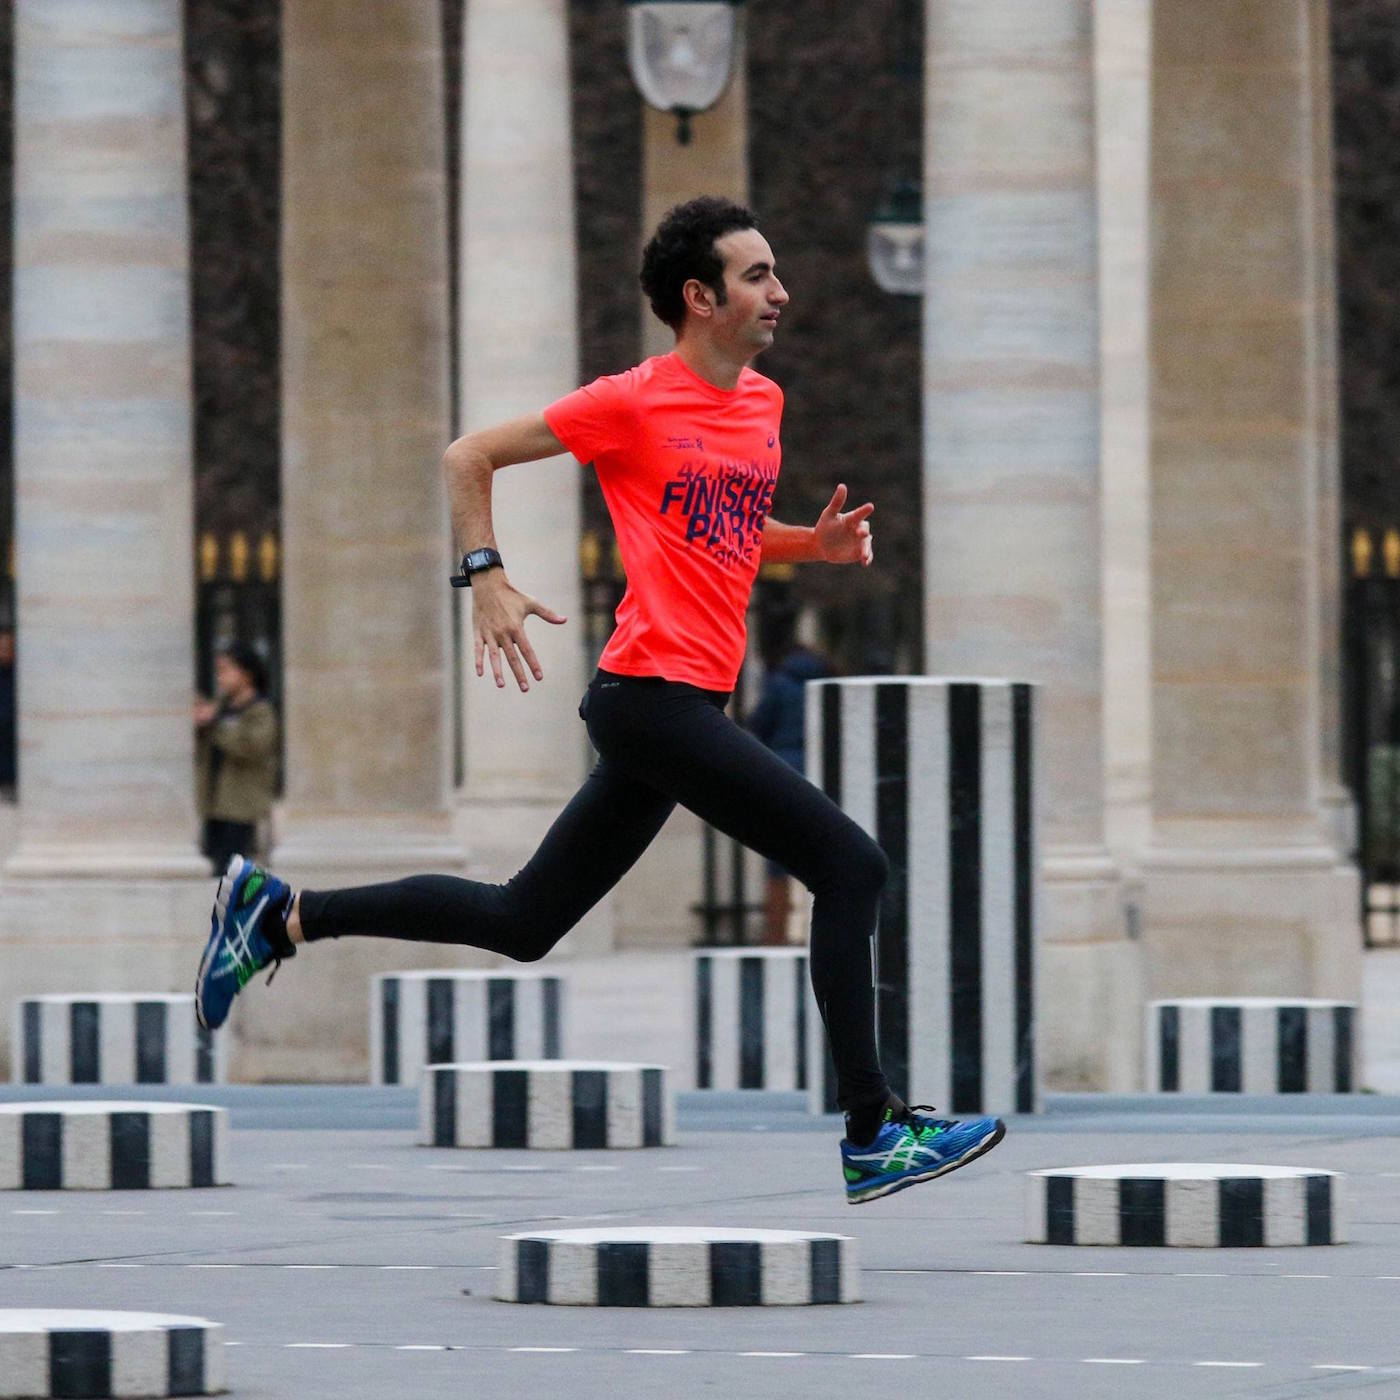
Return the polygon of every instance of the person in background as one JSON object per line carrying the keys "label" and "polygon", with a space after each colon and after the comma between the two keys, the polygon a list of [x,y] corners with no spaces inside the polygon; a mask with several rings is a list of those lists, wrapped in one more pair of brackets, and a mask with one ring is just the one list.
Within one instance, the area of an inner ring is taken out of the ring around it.
{"label": "person in background", "polygon": [[232,855],[255,851],[259,823],[267,818],[275,794],[279,746],[278,720],[272,704],[266,699],[267,671],[262,656],[249,644],[236,641],[223,648],[215,657],[216,699],[196,698],[194,711],[197,739],[198,798],[203,824],[202,850],[218,872],[224,869]]}
{"label": "person in background", "polygon": [[[747,727],[767,747],[799,772],[805,772],[805,683],[835,674],[825,658],[817,651],[797,641],[787,648],[780,662],[767,673],[759,703],[748,718]],[[766,862],[765,915],[765,944],[786,945],[790,907],[790,873],[780,864],[771,860]]]}

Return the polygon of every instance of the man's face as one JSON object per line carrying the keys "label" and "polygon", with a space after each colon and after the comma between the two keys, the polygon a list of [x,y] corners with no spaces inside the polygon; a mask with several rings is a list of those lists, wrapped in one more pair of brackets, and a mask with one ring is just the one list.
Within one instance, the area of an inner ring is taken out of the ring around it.
{"label": "man's face", "polygon": [[715,250],[724,261],[725,302],[713,305],[712,330],[716,336],[734,347],[747,359],[772,345],[780,313],[790,298],[775,273],[773,253],[766,239],[755,229],[734,230],[715,241]]}

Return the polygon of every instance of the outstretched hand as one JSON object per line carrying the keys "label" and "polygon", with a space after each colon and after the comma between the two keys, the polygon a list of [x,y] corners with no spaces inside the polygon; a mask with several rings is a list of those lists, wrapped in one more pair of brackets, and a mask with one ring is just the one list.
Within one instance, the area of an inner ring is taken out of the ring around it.
{"label": "outstretched hand", "polygon": [[838,484],[830,501],[817,521],[814,532],[820,556],[824,561],[834,563],[857,563],[865,567],[873,563],[873,544],[869,519],[875,509],[874,504],[868,502],[848,512],[841,511],[848,494],[845,484]]}
{"label": "outstretched hand", "polygon": [[497,688],[506,686],[502,658],[509,667],[523,693],[530,689],[526,667],[538,682],[543,679],[543,671],[524,629],[525,618],[533,614],[554,625],[565,624],[566,618],[510,585],[501,569],[493,569],[474,576],[472,587],[476,675],[484,676],[484,661],[488,657]]}

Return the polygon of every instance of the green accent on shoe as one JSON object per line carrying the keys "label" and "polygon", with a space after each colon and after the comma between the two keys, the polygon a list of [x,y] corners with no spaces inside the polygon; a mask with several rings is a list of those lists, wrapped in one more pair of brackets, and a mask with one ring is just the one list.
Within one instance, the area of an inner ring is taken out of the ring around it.
{"label": "green accent on shoe", "polygon": [[864,1174],[858,1169],[847,1166],[843,1168],[844,1175],[847,1181],[852,1183],[860,1181]]}
{"label": "green accent on shoe", "polygon": [[247,905],[255,899],[258,892],[266,882],[266,875],[261,869],[255,868],[245,882],[240,899],[240,905]]}

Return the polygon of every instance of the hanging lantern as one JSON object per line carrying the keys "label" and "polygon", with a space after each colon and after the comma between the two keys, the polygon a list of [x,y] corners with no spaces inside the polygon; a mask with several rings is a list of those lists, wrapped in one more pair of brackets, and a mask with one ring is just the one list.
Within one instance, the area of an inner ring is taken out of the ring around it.
{"label": "hanging lantern", "polygon": [[924,251],[925,235],[921,187],[914,181],[897,181],[869,222],[867,232],[867,253],[870,270],[875,282],[885,291],[901,295],[921,295],[924,290]]}
{"label": "hanging lantern", "polygon": [[737,10],[744,0],[628,0],[628,61],[633,80],[649,106],[677,115],[679,143],[688,144],[691,138],[690,118],[717,103],[729,82],[736,46],[738,21]]}

